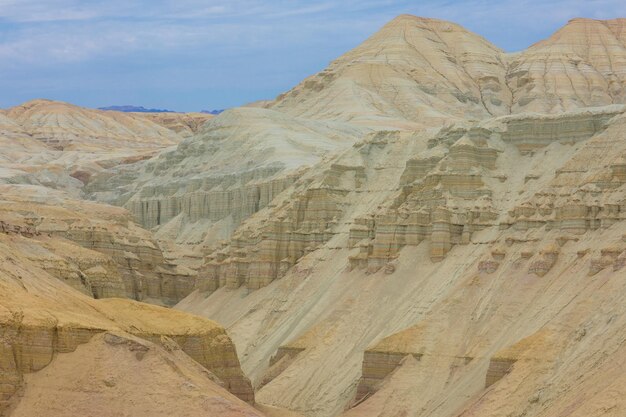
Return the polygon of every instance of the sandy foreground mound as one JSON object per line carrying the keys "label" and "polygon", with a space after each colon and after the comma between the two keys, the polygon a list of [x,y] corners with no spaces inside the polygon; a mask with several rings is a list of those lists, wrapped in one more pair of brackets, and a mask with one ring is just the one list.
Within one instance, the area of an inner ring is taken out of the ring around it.
{"label": "sandy foreground mound", "polygon": [[[254,394],[248,380],[241,371],[235,348],[222,327],[208,320],[129,300],[134,299],[160,304],[173,304],[190,292],[194,282],[194,272],[177,266],[166,259],[151,233],[135,224],[127,210],[81,200],[81,189],[93,173],[119,163],[133,163],[183,139],[178,133],[158,123],[171,127],[172,117],[150,121],[150,115],[129,115],[83,109],[64,103],[36,100],[3,112],[0,116],[2,152],[0,217],[0,415],[132,415],[170,414],[174,411],[147,398],[140,408],[137,402],[144,394],[133,395],[130,387],[135,384],[151,391],[150,381],[160,384],[162,394],[175,375],[180,376],[181,391],[192,387],[201,398],[184,412],[189,416],[210,413],[249,416],[260,415],[245,402],[254,403]],[[81,377],[98,378],[100,370],[128,383],[116,391],[105,384],[90,384]],[[176,123],[188,122],[188,136],[207,118],[199,116],[189,120],[178,114]],[[138,362],[146,353],[150,358],[153,351],[158,359],[142,369]],[[35,381],[24,380],[54,362],[55,366]],[[125,353],[136,356],[135,362],[128,361],[117,349],[123,344]],[[105,388],[100,406],[94,402],[99,388]],[[163,380],[151,379],[149,372],[159,373],[164,370]]]}
{"label": "sandy foreground mound", "polygon": [[74,352],[59,354],[48,367],[34,374],[27,375],[25,379],[26,388],[21,400],[13,411],[12,416],[54,415],[59,416],[173,416],[201,416],[212,415],[230,417],[242,416],[255,417],[262,415],[222,388],[218,379],[183,353],[175,342],[162,347],[139,338],[122,334],[105,333],[93,337],[89,342],[78,347]]}
{"label": "sandy foreground mound", "polygon": [[80,345],[88,342],[93,336],[111,330],[124,332],[158,343],[166,339],[179,346],[181,350],[217,376],[226,388],[246,401],[254,402],[254,397],[249,382],[241,371],[235,348],[223,328],[209,320],[159,307],[122,299],[95,300],[66,285],[40,268],[40,261],[27,259],[29,251],[22,248],[23,241],[31,239],[18,234],[0,234],[0,318],[1,326],[0,341],[2,374],[0,383],[3,408],[19,399],[19,392],[22,388],[24,375],[45,368],[58,353],[72,352]]}

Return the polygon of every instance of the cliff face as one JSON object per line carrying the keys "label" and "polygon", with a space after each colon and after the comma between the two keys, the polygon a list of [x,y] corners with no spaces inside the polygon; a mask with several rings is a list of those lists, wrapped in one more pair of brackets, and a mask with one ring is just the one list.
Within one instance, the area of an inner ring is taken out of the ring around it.
{"label": "cliff face", "polygon": [[278,112],[262,109],[242,108],[227,111],[205,124],[197,135],[182,142],[178,147],[142,164],[136,169],[122,170],[114,176],[103,175],[87,187],[93,196],[106,200],[112,195],[112,202],[123,204],[132,212],[139,223],[148,228],[159,227],[158,238],[175,241],[184,247],[201,248],[228,237],[244,219],[264,208],[301,175],[304,169],[318,162],[325,154],[350,146],[362,129],[339,123],[319,123],[291,118]]}
{"label": "cliff face", "polygon": [[[164,308],[122,299],[96,300],[80,294],[40,268],[38,260],[30,260],[19,244],[24,237],[13,234],[9,235],[1,234],[0,239],[1,254],[0,265],[0,324],[1,391],[0,414],[17,405],[23,393],[25,375],[45,368],[59,354],[72,352],[79,346],[89,342],[94,336],[108,331],[121,332],[123,338],[132,335],[162,345],[171,350],[180,349],[191,363],[191,358],[215,375],[214,380],[244,401],[254,403],[254,395],[248,380],[241,371],[235,348],[222,327],[209,320]],[[135,351],[139,356],[149,349],[139,347]]]}
{"label": "cliff face", "polygon": [[[508,219],[504,220],[506,207],[499,206],[505,197],[501,193],[503,187],[511,186],[520,172],[512,172],[512,168],[501,164],[503,154],[534,154],[551,145],[572,145],[589,139],[606,128],[607,121],[622,112],[624,108],[611,108],[602,111],[582,112],[562,116],[542,117],[505,117],[467,128],[445,129],[428,141],[428,150],[419,153],[419,158],[407,160],[405,169],[400,180],[402,190],[387,210],[355,219],[356,226],[350,230],[350,247],[360,246],[359,254],[351,258],[351,267],[362,267],[374,272],[393,259],[404,246],[417,246],[424,240],[430,241],[430,258],[434,261],[442,260],[454,244],[470,244],[473,234],[487,228],[496,226],[520,230],[547,225],[547,229],[568,229],[580,233],[599,227],[587,215],[593,211],[590,207],[573,208],[565,201],[548,201],[542,210],[531,209],[527,200],[508,211]],[[537,179],[537,173],[528,171],[523,184],[518,184],[521,193],[528,181]],[[597,207],[594,216],[610,216],[611,207]],[[535,217],[534,222],[529,222],[528,217]],[[615,125],[613,133],[620,129]]]}
{"label": "cliff face", "polygon": [[73,199],[63,193],[35,186],[0,186],[3,196],[0,206],[0,231],[8,236],[16,236],[16,242],[29,259],[38,263],[40,267],[82,292],[96,298],[121,297],[169,305],[173,305],[191,292],[195,284],[195,272],[171,263],[165,259],[159,245],[151,234],[134,223],[129,213],[124,209]]}
{"label": "cliff face", "polygon": [[[624,19],[609,20],[574,19],[551,37],[519,53],[507,54],[484,39],[451,22],[403,15],[390,22],[361,45],[340,57],[323,71],[310,77],[275,100],[262,105],[273,111],[250,107],[227,111],[203,125],[195,136],[155,159],[99,173],[87,188],[89,195],[102,201],[128,207],[142,226],[158,229],[159,238],[176,241],[180,246],[195,251],[197,256],[208,253],[203,247],[229,238],[242,221],[266,206],[323,156],[345,149],[371,131],[436,129],[456,123],[490,119],[499,116],[532,112],[552,114],[589,107],[624,103],[622,80],[626,59],[623,36]],[[577,135],[577,127],[572,124],[566,133],[556,120],[553,125],[546,121],[535,140],[546,143],[556,135]],[[511,136],[526,127],[511,124]],[[529,151],[536,146],[530,138],[526,144]],[[447,176],[440,181],[456,181]]]}
{"label": "cliff face", "polygon": [[[474,396],[506,376],[515,360],[496,353],[538,331],[551,333],[549,346],[565,349],[572,331],[567,320],[587,320],[587,308],[598,308],[607,299],[603,290],[587,300],[584,282],[592,276],[619,286],[623,269],[623,183],[622,174],[624,107],[616,106],[557,115],[518,115],[452,125],[435,132],[392,132],[372,134],[349,149],[311,169],[269,207],[246,220],[228,243],[209,255],[198,276],[198,290],[177,307],[225,322],[243,354],[243,367],[259,389],[257,396],[261,402],[287,407],[313,415],[333,415],[355,403],[354,416],[372,407],[381,415],[396,415],[402,410],[426,409],[430,415],[452,415]],[[409,383],[406,375],[398,378],[409,386],[385,385],[407,356],[413,357],[402,372],[421,382]],[[530,372],[540,374],[556,362],[544,354]],[[386,408],[397,389],[408,390],[400,408]],[[376,342],[413,323],[415,327],[383,340]],[[573,361],[584,361],[585,356],[569,351]],[[422,391],[423,403],[408,399]],[[449,405],[441,409],[429,408],[444,402]],[[582,305],[567,304],[580,297]]]}
{"label": "cliff face", "polygon": [[[615,385],[592,385],[610,371],[603,361],[594,372],[586,364],[607,357],[622,363],[618,340],[602,334],[606,327],[586,328],[590,312],[608,302],[612,310],[597,323],[621,311],[604,285],[619,293],[624,258],[623,237],[624,162],[623,21],[574,20],[550,38],[516,54],[508,54],[455,24],[401,15],[361,45],[272,102],[262,104],[269,110],[250,109],[218,116],[205,126],[206,131],[157,158],[101,178],[127,188],[119,195],[94,182],[93,196],[119,199],[162,239],[169,238],[194,249],[199,261],[196,290],[176,307],[213,318],[228,326],[261,401],[315,416],[337,416],[352,406],[351,415],[494,415],[511,396],[509,411],[538,416],[559,414],[573,405],[557,398],[585,398],[580,409],[600,413],[609,398],[617,416],[624,404],[614,398]],[[306,142],[300,134],[304,126],[320,157],[304,160],[301,154],[276,151]],[[575,367],[588,370],[588,382],[573,388]],[[594,343],[571,344],[579,333],[594,332]],[[228,147],[231,143],[252,152],[236,153]],[[320,139],[333,134],[334,147]],[[245,178],[235,170],[254,173]],[[565,356],[568,366],[554,360]]]}
{"label": "cliff face", "polygon": [[162,343],[151,343],[143,339],[119,332],[107,332],[92,337],[90,341],[77,347],[75,351],[60,354],[43,370],[25,376],[26,386],[21,399],[12,412],[11,416],[56,415],[60,416],[81,415],[105,415],[131,413],[137,416],[162,416],[175,415],[198,416],[207,415],[261,417],[260,413],[231,394],[222,387],[223,383],[213,374],[193,361],[170,339],[164,338]]}
{"label": "cliff face", "polygon": [[[428,241],[431,262],[442,261],[454,245],[470,245],[473,235],[486,229],[508,228],[518,230],[543,227],[577,233],[598,229],[602,222],[621,221],[621,214],[609,203],[601,207],[581,204],[575,196],[569,202],[550,190],[539,210],[536,197],[525,201],[510,195],[513,186],[522,194],[529,181],[537,180],[544,172],[532,166],[507,166],[508,161],[526,154],[533,165],[546,158],[538,155],[547,148],[565,146],[571,149],[604,131],[609,120],[624,112],[623,106],[556,116],[509,116],[474,124],[462,124],[443,129],[432,136],[400,133],[374,134],[333,160],[319,167],[316,174],[307,174],[289,189],[290,194],[240,227],[227,245],[222,245],[209,254],[198,276],[198,288],[203,291],[213,291],[220,287],[257,289],[281,277],[301,258],[321,247],[348,230],[347,248],[359,250],[349,257],[350,268],[373,274],[382,268],[393,273],[395,259],[405,246],[414,247]],[[362,195],[374,196],[381,204],[374,209],[358,207]],[[614,156],[614,160],[606,162],[612,168],[604,173],[610,183],[619,184],[613,173],[622,158]],[[560,168],[555,182],[562,181],[567,171],[581,172],[567,164]],[[620,118],[611,129],[613,136],[619,131]],[[586,193],[572,188],[559,193]],[[586,154],[581,150],[570,163]],[[403,160],[404,168],[401,172],[396,164]],[[606,199],[616,195],[606,190]],[[395,178],[389,175],[392,169],[397,173]],[[355,216],[355,210],[361,210],[364,214]]]}

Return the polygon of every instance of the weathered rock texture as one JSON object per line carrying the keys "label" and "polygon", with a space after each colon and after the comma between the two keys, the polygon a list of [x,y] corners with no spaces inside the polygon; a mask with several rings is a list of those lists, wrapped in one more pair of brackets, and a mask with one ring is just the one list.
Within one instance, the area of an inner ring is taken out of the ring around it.
{"label": "weathered rock texture", "polygon": [[395,128],[412,123],[429,127],[454,119],[481,118],[531,111],[555,113],[591,106],[600,106],[625,102],[626,41],[624,37],[625,19],[606,20],[574,19],[551,37],[515,54],[506,54],[484,39],[453,23],[404,15],[396,18],[361,45],[338,59],[323,71],[307,79],[266,106],[296,115],[320,119],[342,119],[373,126]]}
{"label": "weathered rock texture", "polygon": [[207,121],[214,117],[213,115],[204,113],[180,113],[160,112],[158,113],[142,112],[136,113],[129,113],[138,118],[145,118],[171,130],[183,137],[187,137],[192,136],[198,132]]}
{"label": "weathered rock texture", "polygon": [[148,228],[159,227],[158,238],[178,241],[183,246],[200,247],[213,244],[221,239],[226,239],[244,219],[266,207],[272,200],[301,176],[303,169],[318,162],[326,153],[350,146],[364,129],[337,123],[319,123],[291,118],[275,111],[251,108],[243,108],[227,111],[205,124],[196,136],[187,139],[174,149],[131,169],[122,170],[112,177],[104,174],[88,186],[91,193],[99,199],[123,205],[132,212],[139,223]]}
{"label": "weathered rock texture", "polygon": [[[520,200],[520,204],[511,208],[499,205],[507,186],[514,182],[521,186],[517,172],[511,172],[498,159],[498,154],[506,154],[502,159],[513,157],[530,142],[537,147],[571,145],[590,138],[606,129],[607,121],[624,111],[623,107],[577,112],[564,116],[520,116],[499,118],[474,125],[464,125],[445,128],[418,146],[418,157],[404,156],[405,166],[393,193],[393,187],[388,188],[391,198],[374,210],[368,210],[365,215],[353,217],[354,211],[349,208],[354,195],[377,192],[367,186],[376,175],[368,175],[380,160],[368,161],[374,147],[390,152],[406,134],[397,133],[374,134],[356,145],[336,161],[320,166],[322,173],[304,177],[291,188],[291,194],[268,211],[260,213],[258,221],[244,223],[226,245],[220,245],[209,254],[198,276],[198,288],[202,291],[214,291],[220,287],[258,289],[281,277],[301,258],[332,239],[349,225],[348,248],[358,248],[358,252],[349,257],[350,267],[372,273],[384,268],[390,273],[395,268],[392,263],[402,248],[428,242],[431,261],[442,261],[453,246],[471,244],[474,234],[486,229],[512,228],[519,231],[544,225],[539,219],[529,224],[528,215],[536,213],[527,207],[533,203]],[[541,276],[548,272],[558,257],[558,247],[545,247],[529,267],[530,271]],[[543,214],[555,217],[549,228],[570,231],[574,225],[566,209],[543,209]],[[553,129],[556,124],[566,131],[576,131],[580,139],[554,134],[539,142],[533,132]],[[497,269],[496,265],[486,265],[482,268]],[[616,210],[615,221],[623,219]],[[393,161],[387,155],[385,163]],[[617,124],[611,131],[619,131]]]}
{"label": "weathered rock texture", "polygon": [[224,387],[245,401],[254,402],[254,395],[249,381],[242,373],[234,346],[222,327],[209,320],[164,308],[122,299],[95,300],[80,294],[39,268],[38,262],[27,258],[19,245],[24,236],[1,234],[0,239],[0,358],[0,414],[19,402],[20,391],[24,389],[24,375],[44,369],[58,353],[72,352],[79,346],[88,342],[95,335],[108,331],[120,331],[149,341],[179,348],[198,363],[213,373]]}
{"label": "weathered rock texture", "polygon": [[[404,15],[393,20],[361,45],[336,60],[325,70],[311,77],[273,101],[225,112],[204,125],[194,137],[156,159],[98,174],[87,190],[93,198],[128,207],[142,226],[158,229],[157,236],[195,252],[196,257],[212,252],[211,246],[221,239],[228,239],[242,221],[263,208],[302,175],[300,168],[317,164],[321,156],[347,148],[370,129],[379,130],[430,128],[470,119],[477,120],[516,113],[535,111],[554,114],[587,107],[624,103],[622,81],[626,59],[623,36],[624,19],[601,21],[575,18],[552,37],[517,54],[507,54],[480,37],[453,23]],[[465,192],[465,198],[489,198],[476,169],[494,169],[495,149],[483,148],[481,127],[468,134],[469,139],[448,151],[459,162],[436,174],[428,167],[446,155],[435,152],[431,155],[423,153],[408,163],[402,186],[414,183],[418,174],[426,176],[424,186],[450,188],[458,196]],[[501,139],[516,144],[521,153],[532,153],[553,142],[574,143],[596,134],[615,111],[607,110],[605,115],[543,116],[544,123],[529,122],[527,116],[511,117]],[[439,230],[413,231],[418,240],[433,233],[439,245],[435,258],[441,258],[448,249],[446,222],[482,223],[489,212],[462,212],[436,213]],[[446,140],[455,142],[457,133],[451,127]],[[411,219],[415,226],[424,220]],[[420,174],[420,163],[427,171]]]}
{"label": "weathered rock texture", "polygon": [[600,20],[579,18],[570,20],[568,24],[549,38],[533,45],[521,53],[512,55],[508,60],[507,83],[513,94],[512,111],[560,112],[588,106],[599,106],[616,103],[625,103],[626,97],[624,68],[626,64],[626,38],[624,34],[626,19]]}
{"label": "weathered rock texture", "polygon": [[28,259],[37,263],[40,267],[78,290],[95,298],[120,297],[154,302],[169,305],[175,304],[193,290],[196,281],[194,272],[170,263],[164,258],[161,249],[151,234],[134,223],[129,213],[119,208],[73,199],[62,193],[36,186],[0,186],[3,198],[0,202],[0,232],[9,235],[17,235],[23,238],[16,242]]}
{"label": "weathered rock texture", "polygon": [[150,121],[148,116],[137,116],[133,114],[85,109],[65,103],[48,100],[34,100],[12,108],[6,112],[6,116],[18,124],[33,138],[56,150],[69,150],[102,149],[109,150],[128,147],[147,148],[161,147],[176,144],[179,140],[178,135],[172,131]]}
{"label": "weathered rock texture", "polygon": [[69,192],[76,196],[82,196],[82,187],[91,181],[92,177],[100,171],[116,166],[132,164],[151,157],[161,149],[181,142],[183,138],[192,135],[204,121],[208,120],[213,116],[192,114],[155,115],[147,113],[137,114],[102,111],[82,108],[66,103],[48,100],[33,100],[2,112],[0,116],[0,141],[3,151],[0,157],[0,183],[40,185]]}
{"label": "weathered rock texture", "polygon": [[[430,416],[482,415],[474,407],[490,415],[513,397],[509,411],[526,410],[532,416],[556,415],[568,406],[559,400],[559,392],[585,392],[569,385],[575,369],[596,357],[613,357],[620,362],[619,338],[601,337],[587,347],[577,348],[575,340],[592,331],[598,336],[610,326],[617,333],[623,324],[614,321],[622,308],[612,294],[623,294],[624,183],[620,171],[626,143],[622,138],[626,119],[622,105],[579,110],[560,115],[514,115],[474,122],[462,122],[434,131],[372,133],[345,151],[307,171],[269,207],[245,220],[230,240],[208,255],[198,277],[198,290],[177,306],[225,322],[242,354],[244,369],[250,374],[260,402],[288,407],[315,416],[336,415],[347,407],[356,406],[347,415],[393,416],[419,411]],[[624,403],[611,394],[614,386],[592,388],[599,395],[614,399],[612,406],[623,410]],[[609,368],[588,369],[589,389]],[[601,410],[604,404],[589,398],[584,409]],[[540,347],[508,354],[527,342]],[[600,313],[591,329],[589,311]],[[488,404],[479,399],[486,392],[492,399]],[[565,364],[554,358],[569,355]],[[302,350],[288,350],[295,344]]]}
{"label": "weathered rock texture", "polygon": [[470,117],[480,118],[508,113],[512,97],[506,85],[505,55],[502,51],[484,39],[453,23],[404,15],[393,20],[362,44],[333,62],[327,69],[305,80],[293,89],[279,96],[269,107],[295,115],[318,119],[345,120],[377,127],[391,127],[442,124],[446,119]]}
{"label": "weathered rock texture", "polygon": [[210,372],[193,361],[171,340],[163,338],[162,346],[119,332],[110,332],[94,336],[88,343],[77,347],[73,352],[60,354],[43,370],[25,376],[26,387],[19,402],[11,416],[51,415],[60,416],[91,415],[123,415],[131,413],[135,416],[169,416],[173,415],[202,416],[206,415],[260,417],[261,414],[222,388],[223,382]]}

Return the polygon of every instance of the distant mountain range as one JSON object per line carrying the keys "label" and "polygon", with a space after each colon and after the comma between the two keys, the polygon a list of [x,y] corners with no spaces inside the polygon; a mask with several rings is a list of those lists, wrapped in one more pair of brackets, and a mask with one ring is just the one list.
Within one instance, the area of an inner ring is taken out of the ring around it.
{"label": "distant mountain range", "polygon": [[[164,109],[146,108],[142,106],[126,105],[112,105],[114,106],[100,107],[97,110],[128,112],[153,113],[179,113],[173,110]],[[216,115],[222,113],[225,109],[221,109],[217,110],[202,110],[201,113]]]}
{"label": "distant mountain range", "polygon": [[153,108],[149,109],[142,106],[125,105],[121,105],[117,106],[113,105],[115,106],[100,107],[97,109],[102,110],[112,111],[129,112],[134,112],[157,113],[176,113],[172,110],[162,109],[155,109]]}

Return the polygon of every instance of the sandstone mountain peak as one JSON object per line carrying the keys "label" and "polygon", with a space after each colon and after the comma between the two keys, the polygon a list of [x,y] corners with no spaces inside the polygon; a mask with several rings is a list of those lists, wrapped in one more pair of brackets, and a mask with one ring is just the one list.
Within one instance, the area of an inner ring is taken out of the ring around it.
{"label": "sandstone mountain peak", "polygon": [[508,81],[514,93],[513,111],[530,110],[544,112],[555,112],[590,106],[596,106],[626,102],[626,34],[626,19],[605,20],[581,19],[574,19],[550,37],[533,45],[526,50],[510,59]]}
{"label": "sandstone mountain peak", "polygon": [[[555,112],[577,108],[624,102],[624,19],[605,20],[574,19],[551,37],[532,46],[522,53],[508,55],[483,38],[453,23],[401,14],[361,45],[333,62],[329,67],[278,98],[269,106],[302,116],[318,118],[338,118],[382,126],[428,125],[437,120],[471,117],[480,118],[527,111]],[[389,79],[394,79],[394,87],[388,84]],[[545,62],[552,63],[543,68]]]}
{"label": "sandstone mountain peak", "polygon": [[409,14],[401,14],[389,21],[385,26],[391,26],[414,25],[430,25],[436,27],[442,27],[444,28],[453,26],[457,28],[461,28],[461,26],[452,22],[444,20],[433,18],[417,16]]}
{"label": "sandstone mountain peak", "polygon": [[307,79],[292,90],[278,97],[271,107],[296,115],[324,119],[339,119],[391,128],[441,122],[446,119],[468,116],[478,118],[508,113],[507,103],[511,101],[510,92],[503,87],[505,80],[502,51],[479,36],[467,31],[458,25],[443,21],[402,15],[385,26],[361,45],[334,61],[327,69]]}
{"label": "sandstone mountain peak", "polygon": [[530,48],[558,44],[568,45],[574,48],[593,47],[595,43],[604,38],[615,45],[621,44],[623,46],[626,41],[626,35],[624,35],[624,29],[626,26],[626,19],[601,20],[584,18],[576,18],[571,20],[563,27],[548,38],[535,44]]}

